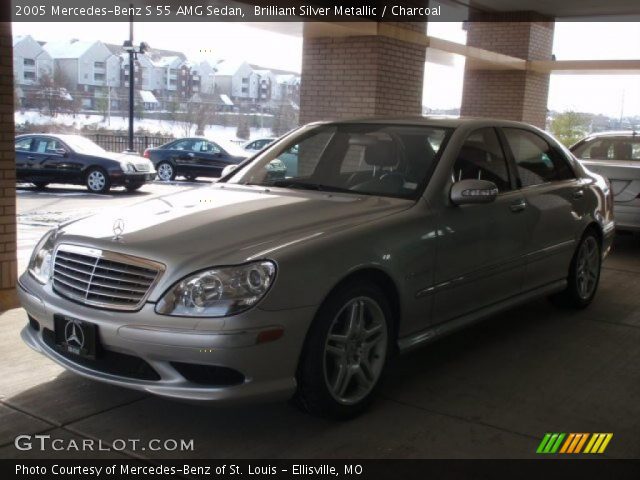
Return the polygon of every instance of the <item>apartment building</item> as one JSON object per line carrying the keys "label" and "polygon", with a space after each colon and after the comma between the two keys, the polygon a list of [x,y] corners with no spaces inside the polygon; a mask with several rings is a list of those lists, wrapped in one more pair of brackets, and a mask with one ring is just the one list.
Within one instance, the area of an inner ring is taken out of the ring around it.
{"label": "apartment building", "polygon": [[120,58],[109,50],[105,44],[99,41],[82,41],[74,39],[66,41],[47,42],[42,47],[53,60],[54,64],[55,75],[73,97],[80,98],[82,107],[91,109],[96,108],[98,99],[107,96],[109,88],[120,87],[120,73],[121,65]]}

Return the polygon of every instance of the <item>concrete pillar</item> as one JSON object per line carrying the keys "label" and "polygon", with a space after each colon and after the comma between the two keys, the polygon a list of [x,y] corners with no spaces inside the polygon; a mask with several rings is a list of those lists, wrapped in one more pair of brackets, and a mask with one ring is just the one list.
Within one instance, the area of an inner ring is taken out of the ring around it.
{"label": "concrete pillar", "polygon": [[[523,121],[543,128],[545,124],[549,84],[549,74],[535,72],[528,70],[484,70],[471,67],[465,70],[461,115],[468,116],[491,117]],[[532,12],[518,12],[506,14],[484,14],[468,24],[467,45],[527,60],[550,60],[552,53],[554,22],[551,18]]]}
{"label": "concrete pillar", "polygon": [[[17,300],[15,291],[17,266],[16,245],[16,206],[14,140],[14,110],[13,87],[12,50],[11,24],[7,21],[0,21],[0,311],[17,306]],[[11,2],[7,2],[0,7],[3,20],[7,17]]]}
{"label": "concrete pillar", "polygon": [[422,95],[426,47],[426,23],[422,23],[360,25],[360,34],[318,32],[317,25],[312,28],[316,30],[312,36],[306,29],[304,38],[300,98],[300,124],[312,121],[390,115],[421,115]]}

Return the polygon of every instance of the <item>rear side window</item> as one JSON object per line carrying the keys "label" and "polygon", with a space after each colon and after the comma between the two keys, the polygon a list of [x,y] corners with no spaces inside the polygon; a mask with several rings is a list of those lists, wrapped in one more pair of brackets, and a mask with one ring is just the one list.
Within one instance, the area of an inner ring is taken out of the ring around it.
{"label": "rear side window", "polygon": [[596,139],[579,146],[575,151],[575,155],[579,158],[585,159],[596,160],[640,161],[640,139],[632,138],[604,138],[602,139]]}
{"label": "rear side window", "polygon": [[170,149],[176,150],[191,151],[194,149],[194,141],[190,139],[187,139],[183,140],[177,141],[169,147],[171,148]]}
{"label": "rear side window", "polygon": [[503,129],[509,147],[513,155],[522,187],[530,186],[575,178],[573,171],[563,155],[551,147],[549,143],[540,136],[527,130],[512,128]]}
{"label": "rear side window", "polygon": [[32,138],[28,137],[30,138],[23,138],[16,141],[15,145],[15,149],[16,151],[27,152],[30,150],[32,142]]}

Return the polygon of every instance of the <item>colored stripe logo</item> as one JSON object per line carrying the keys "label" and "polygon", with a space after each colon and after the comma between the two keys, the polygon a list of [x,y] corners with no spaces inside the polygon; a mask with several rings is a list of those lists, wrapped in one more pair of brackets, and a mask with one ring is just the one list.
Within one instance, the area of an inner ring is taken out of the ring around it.
{"label": "colored stripe logo", "polygon": [[613,433],[546,433],[543,438],[538,447],[535,453],[542,454],[602,454],[606,449],[613,436]]}

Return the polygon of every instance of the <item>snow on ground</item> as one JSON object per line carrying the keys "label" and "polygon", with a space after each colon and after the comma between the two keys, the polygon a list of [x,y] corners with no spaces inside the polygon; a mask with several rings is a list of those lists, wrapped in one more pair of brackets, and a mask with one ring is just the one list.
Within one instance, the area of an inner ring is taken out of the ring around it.
{"label": "snow on ground", "polygon": [[[45,125],[54,124],[74,129],[78,129],[88,126],[110,130],[126,130],[128,126],[128,117],[112,116],[108,122],[99,114],[58,114],[55,118],[36,111],[25,111],[23,112],[15,112],[15,122],[17,126],[26,123],[38,125]],[[177,137],[185,136],[184,127],[171,121],[145,118],[134,121],[134,129],[143,129],[151,133]],[[236,127],[230,126],[210,125],[205,128],[205,136],[212,139],[218,139],[235,143],[244,141],[236,137]],[[273,136],[270,128],[250,128],[251,139]]]}

